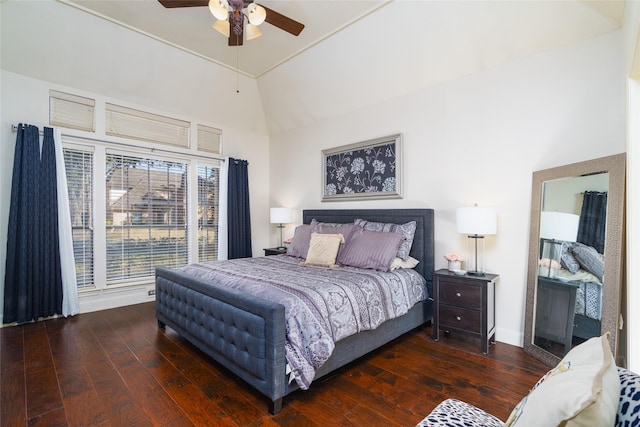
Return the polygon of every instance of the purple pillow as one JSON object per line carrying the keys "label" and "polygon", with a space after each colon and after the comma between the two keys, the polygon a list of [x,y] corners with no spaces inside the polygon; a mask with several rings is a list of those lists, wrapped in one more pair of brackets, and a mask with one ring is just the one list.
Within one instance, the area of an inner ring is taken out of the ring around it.
{"label": "purple pillow", "polygon": [[386,232],[374,232],[361,229],[354,232],[349,241],[345,243],[338,255],[336,262],[341,265],[384,271],[389,271],[391,264],[395,258],[399,247],[404,238],[402,234]]}
{"label": "purple pillow", "polygon": [[287,251],[287,255],[293,256],[301,258],[306,258],[309,247],[311,236],[312,231],[313,233],[313,226],[304,224],[299,226],[295,229],[291,244],[288,247]]}
{"label": "purple pillow", "polygon": [[338,257],[347,243],[349,242],[353,234],[358,230],[362,230],[362,227],[356,225],[351,223],[347,224],[338,224],[332,225],[325,223],[319,223],[312,226],[313,231],[322,234],[342,234],[344,238],[344,244],[341,244],[338,250]]}
{"label": "purple pillow", "polygon": [[416,221],[411,221],[404,224],[373,222],[362,219],[355,219],[354,224],[358,225],[369,231],[380,232],[391,232],[400,234],[404,236],[404,241],[401,243],[396,256],[400,258],[405,262],[409,256],[417,226]]}

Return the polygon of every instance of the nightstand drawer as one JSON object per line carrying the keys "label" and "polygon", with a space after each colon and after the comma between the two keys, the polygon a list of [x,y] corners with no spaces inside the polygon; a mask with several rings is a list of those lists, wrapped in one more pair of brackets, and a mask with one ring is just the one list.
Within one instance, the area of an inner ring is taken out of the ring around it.
{"label": "nightstand drawer", "polygon": [[445,281],[441,279],[439,289],[439,299],[441,303],[452,304],[457,306],[480,309],[482,308],[482,287],[478,286],[463,284],[451,281]]}
{"label": "nightstand drawer", "polygon": [[481,311],[459,307],[442,304],[439,308],[439,317],[440,327],[445,329],[448,327],[467,331],[473,333],[481,333]]}

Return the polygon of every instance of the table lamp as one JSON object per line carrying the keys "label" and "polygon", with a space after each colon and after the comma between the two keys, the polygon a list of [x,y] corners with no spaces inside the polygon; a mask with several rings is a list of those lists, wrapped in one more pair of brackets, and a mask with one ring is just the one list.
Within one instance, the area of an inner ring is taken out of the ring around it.
{"label": "table lamp", "polygon": [[551,211],[542,211],[540,218],[540,238],[543,242],[543,247],[540,267],[547,267],[546,274],[547,277],[555,277],[556,272],[560,267],[562,252],[562,242],[576,242],[579,224],[579,215],[567,213]]}
{"label": "table lamp", "polygon": [[[477,204],[472,207],[462,207],[457,209],[456,216],[457,232],[463,234],[467,234],[470,247],[470,251],[473,255],[468,262],[472,265],[467,265],[467,274],[474,276],[485,276],[483,267],[484,251],[484,235],[496,235],[497,227],[497,212],[495,208],[491,207],[478,207]],[[478,247],[480,242],[480,252]]]}
{"label": "table lamp", "polygon": [[270,223],[279,225],[276,227],[280,229],[279,240],[279,244],[278,249],[284,249],[282,241],[284,224],[291,223],[291,211],[289,208],[281,207],[271,207],[270,210]]}

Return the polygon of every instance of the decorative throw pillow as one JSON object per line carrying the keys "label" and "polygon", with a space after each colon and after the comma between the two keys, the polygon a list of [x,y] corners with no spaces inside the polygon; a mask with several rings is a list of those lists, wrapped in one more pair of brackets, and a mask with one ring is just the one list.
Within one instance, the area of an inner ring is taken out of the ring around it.
{"label": "decorative throw pillow", "polygon": [[337,267],[335,260],[341,243],[345,243],[342,234],[323,234],[314,232],[311,235],[308,252],[306,255],[306,260],[300,263],[302,265],[311,265],[331,267]]}
{"label": "decorative throw pillow", "polygon": [[579,243],[574,243],[571,249],[573,255],[583,269],[591,273],[597,277],[602,281],[604,274],[604,262],[595,248]]}
{"label": "decorative throw pillow", "polygon": [[609,346],[608,333],[600,337],[595,337],[575,347],[562,359],[558,365],[539,380],[532,390],[514,409],[506,422],[506,426],[563,426],[567,427],[588,426],[612,426],[615,420],[620,396],[620,380]]}
{"label": "decorative throw pillow", "polygon": [[373,269],[381,271],[388,271],[401,243],[405,239],[401,234],[373,232],[361,229],[355,232],[338,256],[337,262],[342,265],[368,269]]}
{"label": "decorative throw pillow", "polygon": [[638,425],[638,421],[640,416],[640,376],[624,368],[618,367],[618,373],[620,378],[621,388],[620,398],[615,426],[618,427]]}
{"label": "decorative throw pillow", "polygon": [[[304,224],[299,226],[295,229],[292,241],[287,250],[288,255],[305,259],[309,249],[309,245],[311,238],[311,234],[315,232],[322,234],[342,234],[346,243],[355,230],[362,228],[350,223],[348,224],[339,224],[319,223],[316,221],[314,225],[309,224],[309,225]],[[342,247],[338,250],[340,251]]]}
{"label": "decorative throw pillow", "polygon": [[563,242],[562,244],[561,261],[561,265],[566,269],[573,274],[576,274],[580,268],[580,265],[571,252],[571,249],[574,243],[567,242]]}
{"label": "decorative throw pillow", "polygon": [[310,225],[314,226],[315,225],[319,225],[333,227],[344,225],[346,224],[344,223],[337,223],[321,222],[314,218],[310,221]]}
{"label": "decorative throw pillow", "polygon": [[312,226],[313,232],[317,232],[323,234],[342,234],[345,240],[346,244],[356,230],[362,229],[361,227],[351,223],[347,224],[338,224],[332,225],[328,223],[318,223]]}
{"label": "decorative throw pillow", "polygon": [[405,239],[401,244],[396,255],[403,260],[407,259],[410,253],[411,247],[413,242],[417,224],[416,221],[411,221],[404,224],[385,223],[377,222],[372,222],[362,219],[356,219],[353,223],[362,227],[367,231],[384,232],[391,232],[403,235]]}
{"label": "decorative throw pillow", "polygon": [[390,269],[392,271],[398,269],[410,269],[414,268],[418,265],[419,261],[413,257],[409,256],[406,261],[405,261],[398,257],[395,257],[391,264]]}
{"label": "decorative throw pillow", "polygon": [[309,244],[311,237],[312,230],[312,226],[304,224],[299,226],[295,229],[291,244],[288,246],[287,253],[288,255],[297,257],[302,258],[306,258],[307,253],[309,249]]}

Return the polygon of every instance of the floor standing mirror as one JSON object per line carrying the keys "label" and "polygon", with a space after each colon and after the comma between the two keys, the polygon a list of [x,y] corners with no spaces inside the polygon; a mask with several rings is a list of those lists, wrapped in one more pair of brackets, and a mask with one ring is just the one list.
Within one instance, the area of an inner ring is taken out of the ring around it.
{"label": "floor standing mirror", "polygon": [[533,173],[530,238],[528,262],[524,350],[553,367],[574,346],[589,338],[609,332],[612,353],[618,357],[617,348],[620,325],[621,290],[624,265],[624,239],[625,153],[535,172]]}

